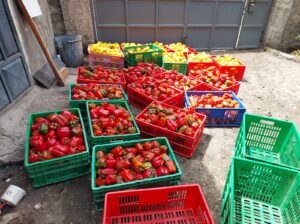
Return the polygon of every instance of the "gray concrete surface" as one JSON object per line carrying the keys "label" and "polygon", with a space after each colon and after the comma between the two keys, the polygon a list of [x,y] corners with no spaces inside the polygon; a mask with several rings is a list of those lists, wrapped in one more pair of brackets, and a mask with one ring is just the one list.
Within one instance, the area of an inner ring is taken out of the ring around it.
{"label": "gray concrete surface", "polygon": [[[23,159],[24,142],[27,118],[28,114],[32,112],[68,108],[68,94],[67,87],[57,87],[47,90],[36,87],[28,94],[14,107],[0,117],[0,164],[2,164],[0,171],[0,193],[10,184],[16,184],[26,189],[28,194],[22,202],[15,208],[4,211],[6,213],[18,213],[22,216],[24,223],[36,224],[43,223],[70,223],[74,224],[89,223],[101,223],[102,214],[94,210],[90,188],[90,178],[87,176],[38,189],[32,189],[30,182],[23,167],[20,163]],[[233,53],[248,67],[240,88],[239,96],[246,106],[249,113],[264,115],[295,121],[300,128],[300,121],[299,113],[300,105],[300,64],[293,61],[280,58],[267,52],[247,51]],[[205,128],[201,142],[191,160],[178,156],[179,163],[183,171],[182,183],[200,183],[216,223],[219,223],[220,205],[220,199],[231,158],[233,154],[233,148],[239,128]],[[68,78],[67,83],[74,82],[76,76],[72,75]],[[41,202],[41,208],[37,210],[33,206]],[[139,111],[133,108],[136,115]],[[11,181],[6,182],[7,178]]]}

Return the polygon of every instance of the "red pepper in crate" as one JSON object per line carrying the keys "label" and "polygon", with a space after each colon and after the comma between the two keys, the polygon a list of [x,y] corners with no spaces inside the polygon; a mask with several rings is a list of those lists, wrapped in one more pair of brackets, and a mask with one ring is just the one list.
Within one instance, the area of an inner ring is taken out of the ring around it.
{"label": "red pepper in crate", "polygon": [[119,99],[124,99],[124,95],[122,89],[117,85],[109,85],[89,84],[85,85],[83,84],[76,84],[72,89],[72,100],[98,100]]}
{"label": "red pepper in crate", "polygon": [[49,160],[55,157],[60,157],[81,152],[86,150],[84,141],[82,137],[82,129],[81,125],[79,121],[79,117],[67,110],[58,113],[54,113],[50,114],[45,117],[37,117],[34,121],[30,128],[31,132],[31,136],[29,140],[30,152],[29,158],[29,162],[32,163],[43,160]]}
{"label": "red pepper in crate", "polygon": [[116,82],[114,83],[121,82],[125,82],[125,79],[122,70],[106,69],[100,66],[91,67],[91,66],[88,67],[82,66],[78,68],[78,79],[79,81],[84,80],[88,80],[102,82]]}
{"label": "red pepper in crate", "polygon": [[89,110],[90,115],[92,123],[93,132],[94,136],[101,136],[105,135],[109,136],[114,135],[133,134],[137,132],[136,128],[134,127],[131,115],[129,111],[120,105],[116,105],[103,102],[98,106],[94,106],[94,104],[89,104],[89,109],[90,108],[94,108]]}
{"label": "red pepper in crate", "polygon": [[158,103],[153,103],[149,105],[149,109],[142,113],[143,114],[138,115],[137,120],[156,125],[162,128],[188,136],[193,137],[199,129],[203,121],[200,117],[200,115],[195,112],[193,108],[185,108],[181,109],[181,108],[176,109],[176,110],[172,108],[167,106],[163,106]]}
{"label": "red pepper in crate", "polygon": [[131,170],[127,169],[124,170],[120,172],[122,173],[120,173],[123,179],[123,181],[128,182],[133,181],[135,178]]}
{"label": "red pepper in crate", "polygon": [[117,146],[111,149],[110,153],[105,154],[103,151],[97,151],[95,156],[96,156],[95,166],[96,172],[96,186],[110,185],[112,184],[119,183],[128,182],[136,180],[141,180],[147,178],[152,178],[157,176],[161,176],[176,172],[176,167],[174,162],[170,158],[167,153],[168,149],[166,145],[162,145],[157,141],[147,141],[142,144],[140,143],[124,148],[121,146]]}

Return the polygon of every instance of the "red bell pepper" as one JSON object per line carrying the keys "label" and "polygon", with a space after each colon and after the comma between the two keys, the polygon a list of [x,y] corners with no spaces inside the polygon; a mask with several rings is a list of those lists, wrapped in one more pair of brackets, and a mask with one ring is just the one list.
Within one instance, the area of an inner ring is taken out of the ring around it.
{"label": "red bell pepper", "polygon": [[150,163],[155,156],[155,154],[154,153],[150,151],[145,157],[145,158],[146,161],[150,161]]}
{"label": "red bell pepper", "polygon": [[158,166],[157,172],[157,176],[162,176],[170,174],[170,171],[167,167],[161,166],[159,168]]}
{"label": "red bell pepper", "polygon": [[126,153],[124,149],[122,149],[124,148],[120,146],[116,146],[115,148],[111,150],[111,152],[114,156],[116,158],[122,156]]}
{"label": "red bell pepper", "polygon": [[151,142],[146,142],[144,143],[143,144],[143,150],[148,151],[150,151],[152,147]]}
{"label": "red bell pepper", "polygon": [[122,108],[118,108],[120,109],[115,109],[113,112],[113,114],[117,117],[122,117],[123,113],[124,113],[124,109]]}
{"label": "red bell pepper", "polygon": [[120,160],[116,162],[116,168],[118,171],[122,171],[121,170],[130,168],[131,164],[128,160]]}
{"label": "red bell pepper", "polygon": [[57,144],[58,143],[56,139],[54,138],[47,138],[46,143],[45,141],[47,148],[48,146],[48,148],[53,146]]}
{"label": "red bell pepper", "polygon": [[100,116],[109,117],[110,113],[108,110],[103,109],[99,108],[98,111],[97,111]]}
{"label": "red bell pepper", "polygon": [[29,163],[32,163],[37,162],[41,159],[39,159],[39,155],[35,153],[31,150],[29,152]]}
{"label": "red bell pepper", "polygon": [[137,152],[139,152],[143,151],[143,145],[141,143],[137,143],[136,142],[135,147],[137,150]]}
{"label": "red bell pepper", "polygon": [[165,167],[167,167],[169,169],[170,173],[175,173],[176,171],[176,167],[175,163],[171,160],[169,160],[165,162]]}
{"label": "red bell pepper", "polygon": [[156,170],[153,168],[148,168],[150,169],[146,169],[143,173],[143,178],[150,178],[158,176],[157,175]]}
{"label": "red bell pepper", "polygon": [[112,174],[113,175],[107,175],[105,179],[105,184],[107,185],[111,185],[116,183],[116,175]]}
{"label": "red bell pepper", "polygon": [[157,148],[153,148],[151,151],[156,155],[154,156],[157,156],[161,154],[161,149],[159,147],[155,147]]}
{"label": "red bell pepper", "polygon": [[81,126],[77,126],[73,128],[72,128],[71,132],[73,136],[82,136],[83,135],[83,131]]}
{"label": "red bell pepper", "polygon": [[84,144],[84,139],[81,137],[73,136],[73,137],[69,139],[69,145],[72,147],[77,147]]}
{"label": "red bell pepper", "polygon": [[48,151],[55,157],[61,157],[67,155],[65,153],[53,147],[56,147],[54,146],[49,148],[48,147]]}
{"label": "red bell pepper", "polygon": [[98,151],[96,152],[96,156],[97,160],[99,158],[106,158],[106,156],[104,152],[102,151]]}
{"label": "red bell pepper", "polygon": [[[59,142],[60,142],[61,145],[68,146],[70,142],[70,138],[68,137],[62,137]],[[74,147],[76,146],[71,146]]]}
{"label": "red bell pepper", "polygon": [[113,170],[116,166],[116,161],[113,157],[113,159],[107,159],[106,162],[106,167],[109,168],[113,168]]}
{"label": "red bell pepper", "polygon": [[159,155],[159,156],[154,157],[151,162],[154,167],[157,168],[163,165],[164,163],[164,159],[163,161],[162,156]]}
{"label": "red bell pepper", "polygon": [[68,137],[70,136],[70,133],[71,131],[69,127],[61,127],[57,129],[57,135],[59,138]]}
{"label": "red bell pepper", "polygon": [[122,177],[122,178],[125,182],[129,182],[134,180],[135,178],[131,170],[127,169],[124,169],[124,170],[120,172],[120,174]]}
{"label": "red bell pepper", "polygon": [[171,119],[167,119],[166,123],[166,127],[170,130],[172,131],[176,131],[177,127],[177,125],[175,121]]}
{"label": "red bell pepper", "polygon": [[97,187],[104,186],[105,184],[105,180],[101,178],[96,178],[96,182],[95,182]]}

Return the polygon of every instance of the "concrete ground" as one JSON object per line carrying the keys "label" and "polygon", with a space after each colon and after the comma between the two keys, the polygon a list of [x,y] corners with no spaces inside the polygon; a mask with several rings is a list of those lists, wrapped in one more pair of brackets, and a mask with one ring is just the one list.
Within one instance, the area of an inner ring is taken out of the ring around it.
{"label": "concrete ground", "polygon": [[[4,210],[4,214],[14,214],[24,219],[22,223],[38,224],[43,223],[66,223],[71,224],[92,223],[101,223],[103,213],[95,212],[90,187],[90,177],[86,176],[65,182],[37,189],[33,189],[24,169],[23,164],[25,133],[27,122],[27,114],[34,112],[68,108],[68,84],[64,87],[55,87],[49,90],[34,86],[33,90],[29,93],[16,105],[12,109],[1,115],[0,120],[0,192],[4,191],[11,183],[23,188],[28,192],[25,198],[16,208],[8,208]],[[238,95],[246,106],[248,113],[270,116],[295,121],[300,128],[300,118],[299,114],[300,104],[300,64],[274,55],[268,52],[244,51],[244,52],[233,52],[247,67],[245,75]],[[219,223],[220,207],[220,200],[224,184],[233,152],[233,148],[239,128],[205,128],[201,142],[192,159],[176,156],[183,171],[182,183],[199,183],[202,188],[215,221]],[[75,82],[75,70],[71,68],[67,84]],[[135,115],[140,112],[133,107]]]}

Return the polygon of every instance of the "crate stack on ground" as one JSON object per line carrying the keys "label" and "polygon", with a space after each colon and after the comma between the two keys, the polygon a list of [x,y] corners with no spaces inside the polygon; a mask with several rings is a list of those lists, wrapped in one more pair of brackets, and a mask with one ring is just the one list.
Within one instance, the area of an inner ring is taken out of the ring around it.
{"label": "crate stack on ground", "polygon": [[[81,116],[80,110],[76,108],[67,110],[79,117],[79,123],[82,129],[82,137],[83,141],[82,144],[86,148],[82,151],[69,153],[73,150],[68,148],[68,152],[61,154],[63,152],[52,152],[58,150],[51,146],[54,140],[53,147],[58,141],[57,137],[59,134],[59,126],[55,126],[60,122],[69,123],[73,121],[64,121],[60,119],[68,119],[65,117],[57,117],[63,112],[59,110],[29,114],[26,137],[24,163],[28,175],[32,180],[33,187],[39,187],[67,180],[84,175],[90,174],[90,163],[88,142],[84,127],[83,120]],[[67,151],[67,147],[63,145],[62,139],[60,139],[60,147]],[[38,126],[36,130],[34,127],[38,121]],[[45,120],[46,118],[51,120],[50,122]],[[68,130],[63,132],[70,132],[69,127]],[[79,141],[75,139],[74,144]],[[58,122],[55,117],[60,120]],[[52,119],[53,119],[53,123],[50,123]],[[52,118],[48,117],[52,115]],[[71,138],[70,141],[74,141]]]}
{"label": "crate stack on ground", "polygon": [[261,116],[249,114],[245,114],[236,142],[235,149],[235,155],[232,161],[223,192],[221,207],[221,224],[234,223],[260,223],[295,224],[300,223],[300,137],[296,125],[292,122]]}
{"label": "crate stack on ground", "polygon": [[190,107],[195,108],[196,111],[207,116],[206,126],[211,127],[238,127],[241,125],[246,108],[240,100],[235,94],[234,92],[230,91],[221,91],[217,92],[213,91],[185,91],[185,106],[189,108]]}
{"label": "crate stack on ground", "polygon": [[[166,45],[156,42],[152,44],[124,43],[120,44],[99,42],[89,46],[89,66],[81,66],[77,68],[77,84],[69,85],[69,110],[79,116],[86,148],[84,152],[51,159],[30,164],[29,137],[34,133],[30,127],[37,116],[46,116],[50,113],[33,115],[29,119],[25,157],[25,164],[28,174],[33,180],[33,186],[38,187],[91,173],[91,189],[97,211],[104,210],[104,223],[124,222],[129,223],[167,222],[172,223],[214,223],[199,185],[175,186],[180,184],[182,172],[174,153],[188,158],[192,158],[201,140],[205,126],[217,127],[240,126],[246,109],[236,95],[239,91],[240,83],[245,71],[245,66],[239,61],[227,55],[221,56],[213,56],[203,52],[198,52],[190,47],[180,43]],[[267,218],[263,209],[262,220],[278,221],[276,218],[293,222],[299,213],[298,208],[293,204],[299,194],[299,154],[295,149],[299,144],[299,138],[293,125],[282,128],[289,140],[279,134],[279,138],[286,149],[278,147],[274,150],[269,149],[276,133],[260,131],[260,135],[267,133],[263,138],[268,142],[257,144],[257,135],[252,135],[248,146],[246,132],[256,130],[263,126],[247,128],[249,115],[245,115],[237,144],[236,156],[233,160],[223,196],[222,205],[222,219],[224,223],[245,220],[256,220],[256,205],[263,206],[275,213]],[[222,97],[226,94],[231,97],[224,105],[198,104],[191,102],[190,96],[203,96],[209,94]],[[275,163],[280,163],[288,168],[257,162],[266,158]],[[142,110],[135,119],[129,107],[130,104]],[[265,170],[275,173],[267,180]],[[263,187],[265,183],[269,188],[271,192],[265,193]],[[282,187],[283,180],[291,184]],[[251,187],[257,183],[257,190]],[[270,185],[276,181],[276,187]],[[246,213],[248,208],[252,215]],[[67,138],[63,143],[68,144]],[[290,194],[284,197],[285,192]]]}

